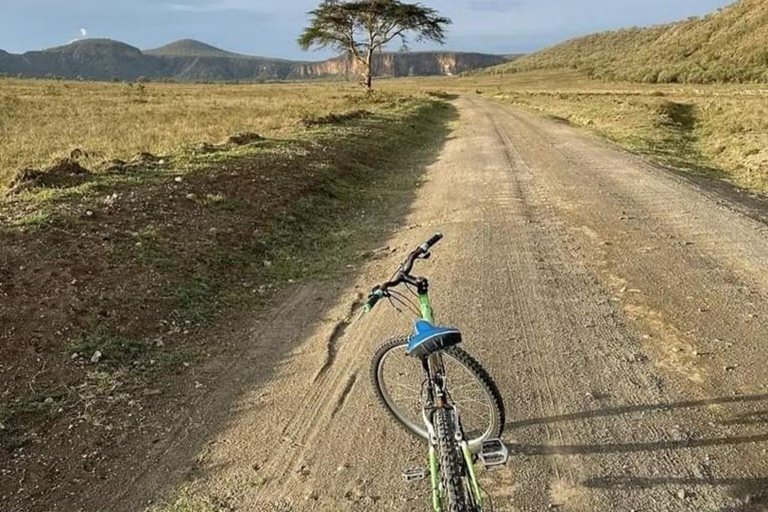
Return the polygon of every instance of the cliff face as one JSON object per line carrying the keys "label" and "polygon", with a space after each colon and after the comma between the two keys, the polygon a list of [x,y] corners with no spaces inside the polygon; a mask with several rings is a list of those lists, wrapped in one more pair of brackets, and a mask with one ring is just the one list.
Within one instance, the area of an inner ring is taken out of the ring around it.
{"label": "cliff face", "polygon": [[475,69],[487,67],[503,63],[505,59],[500,56],[471,53],[437,52],[426,52],[424,53],[400,53],[385,54],[378,56],[374,63],[374,74],[381,76],[392,76],[396,77],[405,76],[449,75],[455,75]]}
{"label": "cliff face", "polygon": [[[441,52],[419,52],[415,53],[388,53],[376,55],[374,59],[374,75],[388,77],[456,75],[466,71],[493,66],[506,62],[504,57],[493,55],[473,53]],[[359,70],[358,64],[348,57],[340,57],[326,61],[313,63],[295,63],[289,78],[312,78],[332,76],[354,76]]]}
{"label": "cliff face", "polygon": [[[320,62],[300,62],[239,55],[191,40],[180,41],[161,48],[144,52],[126,44],[109,40],[84,40],[61,47],[15,55],[0,51],[0,73],[33,77],[56,76],[97,80],[135,80],[141,77],[153,79],[172,79],[182,81],[245,81],[347,77],[355,75],[355,65],[348,57],[340,57]],[[506,59],[500,56],[471,53],[439,52],[420,52],[416,53],[388,53],[377,55],[374,62],[374,73],[378,76],[402,77],[409,76],[450,75],[503,63]]]}

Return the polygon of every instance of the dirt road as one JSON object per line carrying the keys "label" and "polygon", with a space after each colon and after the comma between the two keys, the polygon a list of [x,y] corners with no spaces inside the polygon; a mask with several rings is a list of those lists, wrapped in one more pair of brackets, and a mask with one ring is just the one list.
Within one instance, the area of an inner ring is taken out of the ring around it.
{"label": "dirt road", "polygon": [[104,499],[109,509],[141,510],[157,494],[171,492],[184,480],[222,509],[250,511],[428,511],[427,483],[404,485],[401,470],[423,462],[425,451],[378,408],[368,380],[368,361],[378,342],[410,327],[410,321],[383,307],[359,322],[348,324],[351,307],[372,285],[385,280],[410,248],[438,230],[447,234],[431,259],[417,268],[431,278],[438,319],[463,329],[466,347],[495,375],[508,407],[505,438],[514,454],[507,469],[482,474],[496,511],[727,511],[768,510],[768,231],[759,214],[570,128],[478,97],[457,99],[461,118],[439,161],[431,166],[405,225],[385,243],[390,247],[346,282],[304,287],[250,333],[250,348],[239,361],[220,373],[205,395],[182,411],[183,421],[136,472],[126,490]]}

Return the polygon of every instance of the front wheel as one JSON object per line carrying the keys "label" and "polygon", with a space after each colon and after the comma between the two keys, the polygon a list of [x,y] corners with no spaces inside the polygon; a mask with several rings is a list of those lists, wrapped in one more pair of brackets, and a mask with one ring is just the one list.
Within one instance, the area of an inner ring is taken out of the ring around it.
{"label": "front wheel", "polygon": [[[496,385],[485,369],[470,355],[456,346],[442,352],[445,370],[446,386],[452,405],[459,411],[464,434],[473,453],[479,451],[484,440],[500,437],[504,426],[505,416],[503,401]],[[387,411],[410,432],[426,441],[429,437],[422,418],[424,377],[422,366],[418,360],[406,354],[408,336],[401,336],[389,340],[378,349],[372,361],[371,375],[375,391],[380,401]]]}

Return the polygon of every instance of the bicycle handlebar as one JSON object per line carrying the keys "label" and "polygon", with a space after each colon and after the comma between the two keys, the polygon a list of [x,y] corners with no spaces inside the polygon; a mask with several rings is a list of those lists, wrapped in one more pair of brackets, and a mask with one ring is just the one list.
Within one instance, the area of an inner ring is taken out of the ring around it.
{"label": "bicycle handlebar", "polygon": [[374,287],[365,305],[366,312],[370,312],[379,300],[387,296],[387,289],[395,287],[403,283],[407,283],[417,286],[420,279],[410,275],[416,260],[420,258],[426,259],[429,257],[431,248],[439,242],[445,236],[441,233],[435,233],[431,238],[409,254],[397,272],[395,279],[378,286]]}
{"label": "bicycle handlebar", "polygon": [[428,252],[431,248],[432,246],[436,245],[439,241],[443,239],[444,235],[441,233],[437,233],[431,237],[427,242],[420,247],[424,252]]}

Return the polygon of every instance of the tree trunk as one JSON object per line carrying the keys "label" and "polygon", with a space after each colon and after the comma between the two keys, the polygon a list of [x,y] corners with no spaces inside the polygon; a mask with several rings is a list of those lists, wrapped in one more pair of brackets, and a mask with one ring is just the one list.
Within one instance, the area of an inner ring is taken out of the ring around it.
{"label": "tree trunk", "polygon": [[365,78],[365,85],[366,89],[370,91],[373,89],[372,78],[372,72],[368,71]]}
{"label": "tree trunk", "polygon": [[365,70],[365,86],[368,91],[371,91],[373,88],[373,56],[374,52],[373,49],[369,49],[367,59]]}

